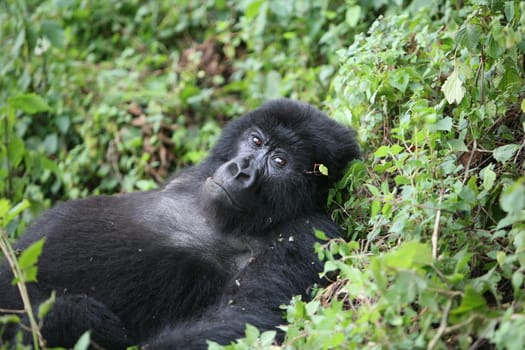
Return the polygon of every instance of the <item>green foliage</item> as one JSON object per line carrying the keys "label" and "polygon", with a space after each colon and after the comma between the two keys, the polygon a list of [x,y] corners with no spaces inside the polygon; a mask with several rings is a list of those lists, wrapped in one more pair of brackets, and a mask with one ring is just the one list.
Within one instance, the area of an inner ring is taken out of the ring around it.
{"label": "green foliage", "polygon": [[9,235],[16,238],[33,217],[55,201],[97,194],[153,188],[176,169],[200,161],[216,139],[223,123],[270,98],[288,96],[319,103],[326,94],[337,63],[336,50],[366,26],[369,19],[385,5],[396,7],[395,2],[384,0],[369,4],[355,0],[292,1],[228,0],[142,2],[134,0],[102,1],[54,1],[19,0],[0,3],[0,40],[7,49],[0,54],[0,121],[6,124],[0,130],[0,161],[0,195],[15,202],[26,199],[31,203],[30,209],[9,228]]}
{"label": "green foliage", "polygon": [[79,339],[75,345],[73,349],[74,350],[85,350],[89,349],[90,343],[90,331],[86,331]]}
{"label": "green foliage", "polygon": [[37,265],[38,259],[42,251],[43,246],[45,239],[40,239],[31,245],[22,252],[18,259],[18,264],[21,274],[21,276],[17,278],[12,283],[15,284],[21,280],[25,282],[33,282],[37,280],[36,276],[37,274]]}
{"label": "green foliage", "polygon": [[209,342],[208,350],[217,350],[221,349],[230,350],[236,349],[237,350],[262,350],[271,348],[274,341],[276,335],[276,331],[268,331],[261,333],[259,331],[256,327],[248,324],[246,327],[246,337],[240,340],[235,344],[227,346],[222,346],[214,342]]}
{"label": "green foliage", "polygon": [[[19,0],[0,3],[0,64],[0,224],[15,239],[35,215],[55,201],[97,194],[153,188],[175,169],[200,161],[215,141],[224,123],[269,98],[285,96],[325,105],[336,119],[357,128],[364,151],[364,159],[352,163],[342,180],[329,192],[328,205],[334,218],[347,234],[347,240],[328,241],[322,231],[315,234],[323,243],[315,248],[325,263],[323,275],[338,277],[310,303],[296,298],[286,309],[288,322],[284,344],[275,343],[275,332],[261,332],[247,326],[246,337],[226,349],[368,349],[375,348],[430,349],[491,347],[501,349],[525,349],[525,337],[517,331],[525,326],[525,256],[524,97],[525,5],[522,1],[324,0],[265,1],[261,0],[142,1]],[[32,281],[39,250],[38,245],[23,253],[18,262]],[[88,333],[77,345],[84,349],[89,339]],[[325,175],[331,170],[321,164],[316,170]],[[53,298],[38,313],[45,313]],[[224,348],[210,343],[212,349]]]}
{"label": "green foliage", "polygon": [[[359,35],[349,48],[338,51],[343,63],[335,79],[329,103],[338,119],[358,126],[369,166],[366,176],[355,176],[359,162],[353,165],[329,201],[334,208],[334,217],[341,221],[355,242],[336,241],[317,247],[321,256],[327,258],[325,272],[339,270],[339,278],[308,305],[297,303],[288,307],[288,337],[283,347],[311,349],[330,348],[321,339],[343,339],[334,347],[349,349],[376,348],[466,348],[490,345],[500,349],[523,349],[525,338],[511,335],[510,330],[523,325],[525,312],[523,242],[525,186],[523,140],[525,135],[522,102],[524,94],[524,74],[522,62],[525,46],[525,5],[519,1],[495,2],[473,2],[457,7],[448,3],[427,7],[420,12],[385,17],[375,22],[366,34]],[[320,303],[326,307],[315,307],[315,313],[297,315],[300,309]],[[338,322],[328,334],[321,325],[333,323],[334,313]]]}
{"label": "green foliage", "polygon": [[[319,104],[325,97],[338,60],[335,51],[366,27],[369,20],[384,10],[383,6],[396,7],[395,1],[383,0],[370,4],[353,0],[292,1],[226,0],[141,2],[136,0],[94,1],[68,0],[10,0],[0,2],[0,41],[5,49],[0,51],[0,209],[5,210],[1,223],[8,230],[3,243],[18,237],[33,218],[56,201],[96,194],[151,189],[166,178],[170,172],[201,160],[214,142],[225,122],[270,98],[289,96]],[[28,282],[35,280],[39,245],[24,254],[21,262]],[[38,310],[43,316],[53,302],[52,298]],[[12,208],[9,203],[24,203]],[[78,346],[85,347],[87,337]],[[271,333],[264,338],[273,338]]]}
{"label": "green foliage", "polygon": [[[33,340],[33,349],[38,350],[43,344],[42,336],[32,310],[32,306],[27,289],[26,282],[35,282],[38,269],[37,264],[38,258],[42,251],[44,240],[43,238],[27,247],[17,258],[18,253],[11,247],[7,233],[5,229],[11,222],[12,219],[27,207],[27,202],[22,202],[11,208],[10,202],[4,199],[0,199],[0,250],[3,256],[2,264],[8,264],[14,274],[13,285],[17,285],[24,307],[23,311],[29,321],[29,329],[31,332]],[[0,318],[0,336],[4,329],[4,325],[11,323],[20,323],[20,317],[17,315],[5,315],[6,310],[3,310],[3,314]],[[39,309],[39,314],[45,313],[47,301]],[[22,343],[15,348],[20,349],[25,348]],[[53,292],[52,298],[55,298]]]}
{"label": "green foliage", "polygon": [[56,297],[55,291],[52,291],[50,297],[45,301],[40,304],[38,308],[38,319],[42,320],[48,313],[52,308],[53,304],[55,303]]}

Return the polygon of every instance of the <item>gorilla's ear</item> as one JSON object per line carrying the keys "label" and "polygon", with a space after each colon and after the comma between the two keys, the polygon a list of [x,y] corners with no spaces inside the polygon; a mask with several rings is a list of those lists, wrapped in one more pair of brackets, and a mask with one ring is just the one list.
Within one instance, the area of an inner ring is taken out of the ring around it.
{"label": "gorilla's ear", "polygon": [[360,158],[360,149],[357,140],[357,136],[355,130],[350,128],[345,127],[330,119],[325,125],[319,127],[315,133],[316,143],[317,146],[315,152],[320,164],[324,164],[328,169],[328,175],[329,181],[333,182],[339,180],[350,161]]}
{"label": "gorilla's ear", "polygon": [[339,180],[350,161],[360,158],[360,149],[357,139],[357,135],[354,129],[345,126],[328,117],[328,116],[314,107],[307,105],[307,123],[311,140],[314,147],[314,156],[317,163],[322,164],[328,168],[328,177],[323,177],[328,180],[329,186],[334,182]]}

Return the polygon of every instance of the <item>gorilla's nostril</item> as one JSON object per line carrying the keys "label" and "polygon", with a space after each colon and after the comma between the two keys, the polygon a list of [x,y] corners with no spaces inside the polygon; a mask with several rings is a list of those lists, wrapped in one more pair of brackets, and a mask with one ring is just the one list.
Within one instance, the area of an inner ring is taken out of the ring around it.
{"label": "gorilla's nostril", "polygon": [[226,167],[226,169],[229,175],[233,176],[231,177],[236,177],[238,174],[240,170],[236,162],[230,162]]}
{"label": "gorilla's nostril", "polygon": [[245,158],[240,161],[240,169],[247,169],[250,165],[251,162],[250,161],[248,158]]}
{"label": "gorilla's nostril", "polygon": [[236,177],[236,179],[240,180],[241,182],[245,183],[249,181],[250,181],[251,177],[249,174],[243,172],[239,172]]}

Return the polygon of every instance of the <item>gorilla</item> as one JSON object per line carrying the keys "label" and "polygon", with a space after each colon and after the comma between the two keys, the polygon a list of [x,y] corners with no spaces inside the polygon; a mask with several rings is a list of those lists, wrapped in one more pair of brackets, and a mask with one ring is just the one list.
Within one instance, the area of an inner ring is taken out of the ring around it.
{"label": "gorilla", "polygon": [[[328,237],[338,237],[339,229],[325,212],[326,196],[330,187],[342,174],[349,161],[360,157],[354,131],[335,122],[311,105],[284,99],[269,102],[227,125],[206,159],[200,163],[176,173],[166,184],[155,190],[68,201],[55,206],[38,218],[15,245],[15,249],[22,249],[45,236],[44,248],[38,262],[38,282],[27,284],[30,298],[35,307],[56,291],[56,300],[50,312],[41,320],[43,336],[50,347],[72,347],[85,330],[90,330],[93,343],[102,348],[120,349],[136,343],[148,349],[206,349],[208,339],[225,345],[243,336],[247,322],[263,331],[274,329],[284,321],[280,305],[288,303],[295,294],[307,299],[312,286],[322,282],[319,276],[322,266],[313,248],[315,241],[314,229],[322,230]],[[17,290],[11,283],[13,275],[4,262],[0,270],[0,309],[24,309]],[[22,327],[13,325],[2,335],[8,343]],[[318,172],[320,163],[327,167],[328,175]]]}

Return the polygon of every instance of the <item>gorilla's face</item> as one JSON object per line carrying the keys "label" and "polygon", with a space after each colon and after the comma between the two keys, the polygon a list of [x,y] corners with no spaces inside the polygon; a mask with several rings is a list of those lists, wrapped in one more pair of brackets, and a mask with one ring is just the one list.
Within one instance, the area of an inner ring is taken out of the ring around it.
{"label": "gorilla's face", "polygon": [[[358,150],[353,131],[338,124],[319,111],[311,106],[286,100],[281,100],[268,103],[239,119],[228,124],[204,164],[208,178],[202,183],[200,200],[206,211],[205,216],[214,220],[213,226],[229,232],[238,231],[249,233],[257,233],[279,224],[292,221],[322,211],[329,187],[341,174],[348,161],[358,157]],[[324,164],[329,170],[328,177],[315,171],[318,164]]]}
{"label": "gorilla's face", "polygon": [[255,127],[246,130],[238,141],[236,152],[233,158],[220,165],[211,177],[207,178],[203,187],[206,199],[210,201],[210,205],[242,213],[250,213],[263,205],[268,199],[268,194],[273,193],[272,188],[280,187],[280,183],[288,182],[293,175],[294,169],[298,164],[287,149],[287,147],[267,133],[263,132],[260,128]]}

